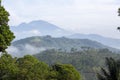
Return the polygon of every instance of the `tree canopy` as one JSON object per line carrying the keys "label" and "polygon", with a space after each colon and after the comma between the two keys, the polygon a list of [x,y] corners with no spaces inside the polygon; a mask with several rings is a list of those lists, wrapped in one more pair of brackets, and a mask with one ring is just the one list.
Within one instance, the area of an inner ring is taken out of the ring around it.
{"label": "tree canopy", "polygon": [[21,58],[13,58],[11,55],[7,54],[2,54],[0,58],[0,80],[81,80],[81,77],[79,73],[72,65],[64,64],[56,64],[52,66],[49,66],[45,63],[40,61],[34,57],[29,55],[27,55]]}
{"label": "tree canopy", "polygon": [[[81,80],[81,77],[79,73],[72,65],[68,64],[54,64],[52,67],[51,73],[52,72],[54,72],[55,75],[56,74],[55,76],[51,75],[53,78],[53,79],[58,80]],[[52,74],[53,74],[53,73],[52,73]]]}
{"label": "tree canopy", "polygon": [[12,33],[8,24],[9,18],[8,19],[9,15],[9,14],[1,4],[1,0],[0,1],[0,52],[4,52],[7,47],[10,46],[11,42],[15,37],[13,33],[13,31]]}

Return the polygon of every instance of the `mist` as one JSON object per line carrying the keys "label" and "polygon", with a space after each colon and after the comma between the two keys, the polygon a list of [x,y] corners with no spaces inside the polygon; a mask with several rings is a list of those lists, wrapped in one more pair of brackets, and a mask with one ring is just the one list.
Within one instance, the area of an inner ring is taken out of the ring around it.
{"label": "mist", "polygon": [[24,45],[26,46],[22,46],[22,48],[17,47],[13,46],[8,47],[7,52],[13,56],[16,57],[23,57],[25,55],[29,55],[27,54],[32,55],[33,55],[41,52],[47,49],[43,47],[38,47],[40,48],[36,47],[35,47],[29,44]]}

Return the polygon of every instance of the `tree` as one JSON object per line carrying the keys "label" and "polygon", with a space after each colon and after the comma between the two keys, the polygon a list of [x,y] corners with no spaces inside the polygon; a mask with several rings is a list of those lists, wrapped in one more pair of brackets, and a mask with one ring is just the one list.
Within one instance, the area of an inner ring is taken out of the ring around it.
{"label": "tree", "polygon": [[0,52],[5,52],[5,50],[9,45],[10,47],[11,42],[15,37],[13,33],[12,31],[11,33],[11,31],[8,24],[9,18],[8,19],[9,15],[9,14],[1,4],[1,0],[0,1]]}
{"label": "tree", "polygon": [[2,56],[0,58],[0,80],[17,80],[15,78],[17,74],[19,69],[18,68],[16,63],[16,59],[14,58],[12,58],[12,56],[8,54],[2,54]]}
{"label": "tree", "polygon": [[42,62],[41,62],[34,57],[29,55],[27,55],[22,58],[17,59],[17,63],[19,68],[19,72],[17,77],[16,75],[17,80],[46,80],[46,79],[48,75],[49,69],[48,65]]}
{"label": "tree", "polygon": [[[81,77],[79,73],[72,65],[68,64],[54,64],[52,67],[52,69],[49,77],[52,79],[50,80],[81,80]],[[47,79],[49,80],[51,79]]]}
{"label": "tree", "polygon": [[120,80],[120,65],[119,61],[117,61],[112,58],[106,58],[106,63],[107,69],[101,68],[101,73],[97,73],[99,74],[97,75],[99,80]]}

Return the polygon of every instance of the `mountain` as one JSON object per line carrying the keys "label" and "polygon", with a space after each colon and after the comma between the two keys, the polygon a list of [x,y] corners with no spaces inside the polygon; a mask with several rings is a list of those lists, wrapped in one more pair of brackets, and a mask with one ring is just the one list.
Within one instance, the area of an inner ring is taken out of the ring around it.
{"label": "mountain", "polygon": [[36,36],[23,39],[19,40],[18,40],[12,43],[12,45],[8,50],[9,53],[13,53],[13,55],[15,54],[17,56],[22,56],[26,54],[33,54],[43,51],[47,49],[60,49],[64,51],[68,51],[67,52],[71,51],[72,48],[79,50],[84,49],[82,48],[86,49],[85,48],[87,49],[92,48],[100,49],[107,48],[111,50],[112,51],[117,51],[119,50],[109,47],[108,47],[102,44],[95,41],[90,40],[86,39],[71,39],[63,37],[55,38],[48,35],[49,36]]}
{"label": "mountain", "polygon": [[27,37],[37,36],[41,36],[50,35],[54,37],[60,37],[65,36],[69,38],[78,39],[88,39],[96,41],[108,46],[120,49],[120,44],[117,43],[120,43],[120,39],[116,39],[105,37],[95,34],[87,34],[89,35],[83,34],[78,34],[70,32],[60,28],[60,27],[45,21],[41,20],[36,20],[38,21],[32,21],[28,23],[21,23],[20,25],[16,26],[12,26],[10,27],[11,29],[14,33],[16,37],[15,41],[16,40],[23,39]]}
{"label": "mountain", "polygon": [[26,38],[27,37],[36,36],[51,35],[55,37],[65,36],[71,34],[71,33],[63,29],[62,29],[55,25],[42,20],[36,20],[38,21],[33,21],[29,23],[21,23],[20,25],[16,26],[12,26],[10,27],[12,31],[13,31],[16,37],[16,40]]}
{"label": "mountain", "polygon": [[75,34],[68,36],[68,38],[77,39],[88,39],[96,41],[108,46],[120,49],[120,45],[119,42],[120,44],[120,39],[116,39],[105,37],[95,34],[87,34],[89,35],[85,34]]}

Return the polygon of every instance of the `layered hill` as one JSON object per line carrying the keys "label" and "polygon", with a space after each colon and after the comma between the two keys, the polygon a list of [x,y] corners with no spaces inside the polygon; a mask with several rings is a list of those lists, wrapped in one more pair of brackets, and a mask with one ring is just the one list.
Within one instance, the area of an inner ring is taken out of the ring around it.
{"label": "layered hill", "polygon": [[32,21],[28,23],[21,23],[20,25],[16,26],[11,26],[11,29],[14,33],[16,37],[15,40],[23,39],[28,37],[35,36],[41,36],[50,35],[54,37],[60,37],[65,36],[69,38],[76,39],[88,39],[96,41],[108,46],[120,49],[120,45],[119,42],[120,44],[120,39],[117,39],[106,37],[100,35],[94,34],[82,34],[68,31],[61,28],[61,26],[58,26],[54,24],[50,23],[46,21],[40,20],[35,20],[37,21]]}
{"label": "layered hill", "polygon": [[96,41],[108,46],[120,49],[120,39],[116,39],[102,36],[101,35],[93,34],[83,34],[77,33],[79,34],[75,34],[68,36],[68,38],[77,39],[88,39]]}
{"label": "layered hill", "polygon": [[7,50],[11,53],[15,54],[17,56],[22,56],[26,54],[35,54],[41,51],[43,51],[47,49],[61,49],[63,51],[67,51],[67,52],[71,51],[72,48],[79,50],[84,49],[82,48],[86,49],[84,48],[88,49],[90,48],[101,49],[106,48],[112,51],[119,51],[119,50],[106,46],[98,42],[86,39],[71,39],[63,37],[55,38],[48,35],[49,36],[36,36],[23,39],[19,40],[16,41],[12,43],[12,46]]}

